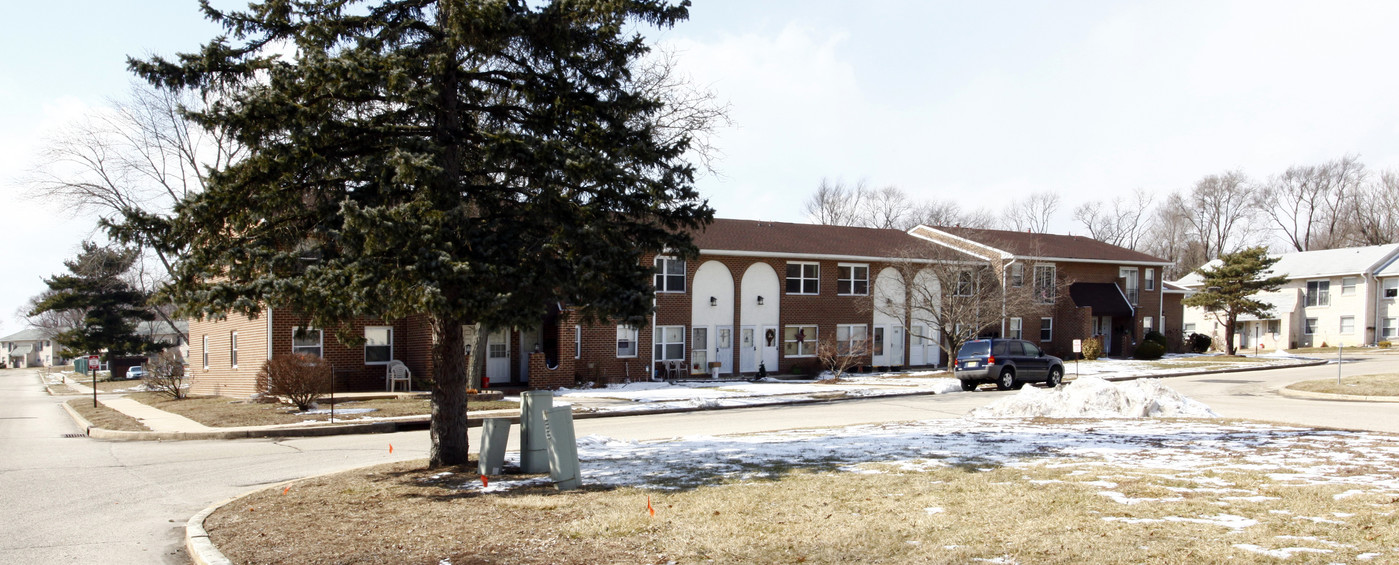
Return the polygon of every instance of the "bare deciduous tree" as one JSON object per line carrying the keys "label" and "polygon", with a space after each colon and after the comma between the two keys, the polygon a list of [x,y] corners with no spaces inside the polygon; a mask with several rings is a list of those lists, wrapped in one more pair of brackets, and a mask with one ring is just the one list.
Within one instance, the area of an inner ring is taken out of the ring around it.
{"label": "bare deciduous tree", "polygon": [[[841,336],[823,338],[818,344],[816,353],[823,366],[833,374],[833,378],[839,379],[853,367],[870,362],[871,344],[868,336],[844,336],[846,339],[839,339]],[[865,326],[856,326],[862,330]]]}
{"label": "bare deciduous tree", "polygon": [[1355,208],[1351,202],[1358,196],[1366,175],[1365,168],[1353,154],[1342,158],[1317,165],[1289,167],[1283,174],[1274,177],[1256,192],[1256,205],[1260,213],[1269,219],[1281,237],[1296,251],[1303,251],[1335,248],[1347,245],[1353,232],[1347,213]]}
{"label": "bare deciduous tree", "polygon": [[1008,229],[1014,231],[1027,231],[1037,233],[1046,233],[1050,223],[1061,202],[1061,198],[1057,193],[1050,191],[1040,191],[1031,194],[1014,202],[1009,208],[1002,224]]}
{"label": "bare deciduous tree", "polygon": [[864,180],[852,186],[842,182],[823,179],[817,189],[804,204],[804,209],[811,221],[818,224],[908,230],[918,225],[941,226],[955,226],[984,229],[993,227],[997,222],[995,217],[986,210],[964,213],[955,201],[930,200],[919,202],[901,189],[892,185],[877,189],[870,188]]}
{"label": "bare deciduous tree", "polygon": [[696,85],[691,77],[681,74],[678,65],[678,57],[673,49],[658,47],[652,51],[652,56],[641,62],[633,75],[637,84],[637,91],[647,96],[664,101],[664,105],[653,120],[667,141],[674,141],[683,136],[690,137],[689,150],[700,164],[712,174],[717,174],[715,164],[722,155],[713,142],[718,131],[733,124],[729,114],[730,106],[726,101],[722,103],[714,91]]}
{"label": "bare deciduous tree", "polygon": [[841,180],[833,181],[823,178],[815,191],[804,204],[804,210],[813,222],[824,225],[851,226],[864,226],[864,220],[861,216],[865,199],[869,197],[870,190],[865,181],[861,180],[852,187]]}
{"label": "bare deciduous tree", "polygon": [[1206,261],[1217,258],[1222,254],[1243,248],[1263,230],[1251,224],[1255,211],[1255,188],[1242,171],[1231,171],[1218,175],[1209,175],[1198,181],[1188,195],[1173,194],[1167,205],[1183,212],[1183,217],[1191,229],[1188,237],[1200,244]]}
{"label": "bare deciduous tree", "polygon": [[1352,243],[1356,245],[1380,245],[1399,242],[1399,171],[1385,171],[1374,180],[1362,186],[1357,197],[1352,200],[1352,209],[1348,215],[1353,221]]}
{"label": "bare deciduous tree", "polygon": [[870,192],[865,199],[865,209],[863,215],[865,227],[906,230],[914,227],[917,223],[913,216],[913,203],[907,194],[897,187],[890,185]]}
{"label": "bare deciduous tree", "polygon": [[1106,209],[1102,202],[1087,202],[1074,209],[1074,219],[1080,222],[1088,232],[1089,238],[1138,251],[1148,227],[1154,196],[1149,192],[1140,188],[1134,191],[1131,201],[1120,197],[1114,198]]}

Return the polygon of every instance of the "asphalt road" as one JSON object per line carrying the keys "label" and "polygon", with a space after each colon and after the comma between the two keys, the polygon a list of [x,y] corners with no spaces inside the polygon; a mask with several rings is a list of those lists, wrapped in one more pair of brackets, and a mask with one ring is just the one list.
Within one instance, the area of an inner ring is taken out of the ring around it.
{"label": "asphalt road", "polygon": [[[32,370],[0,370],[0,501],[0,563],[188,563],[182,547],[183,524],[189,517],[211,504],[266,484],[366,465],[427,457],[427,432],[278,440],[155,442],[108,442],[62,436],[80,432],[59,405],[64,399],[47,396]],[[582,420],[576,422],[578,436],[596,434],[633,440],[659,439],[695,434],[727,434],[782,429],[955,417],[1010,393],[982,392],[970,394],[867,399],[832,403]],[[1286,399],[1271,391],[1295,380],[1335,377],[1336,365],[1317,367],[1175,378],[1168,381],[1172,387],[1210,406],[1225,417],[1258,419],[1316,426],[1399,432],[1399,405]],[[1346,375],[1399,371],[1398,356],[1378,356],[1342,366]]]}

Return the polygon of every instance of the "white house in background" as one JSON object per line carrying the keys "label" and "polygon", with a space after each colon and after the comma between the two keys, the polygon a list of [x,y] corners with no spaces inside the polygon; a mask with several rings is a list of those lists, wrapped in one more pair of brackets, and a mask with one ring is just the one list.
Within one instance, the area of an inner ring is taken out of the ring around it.
{"label": "white house in background", "polygon": [[[1395,337],[1399,306],[1395,303],[1399,290],[1399,244],[1382,245],[1280,254],[1272,269],[1273,273],[1286,276],[1289,280],[1277,292],[1259,294],[1258,298],[1274,306],[1271,315],[1263,319],[1250,316],[1239,318],[1236,328],[1236,347],[1268,349],[1343,345],[1348,346],[1369,345]],[[1213,316],[1198,308],[1185,307],[1183,313],[1184,333],[1199,332],[1221,340],[1225,332]],[[1203,284],[1200,276],[1193,272],[1174,283],[1192,292],[1202,290]],[[1221,264],[1218,259],[1205,265],[1211,267]]]}
{"label": "white house in background", "polygon": [[11,368],[17,368],[51,366],[58,364],[63,364],[66,360],[62,358],[61,354],[56,354],[54,343],[44,331],[36,328],[31,328],[0,338],[0,355],[4,355],[0,362],[0,366]]}

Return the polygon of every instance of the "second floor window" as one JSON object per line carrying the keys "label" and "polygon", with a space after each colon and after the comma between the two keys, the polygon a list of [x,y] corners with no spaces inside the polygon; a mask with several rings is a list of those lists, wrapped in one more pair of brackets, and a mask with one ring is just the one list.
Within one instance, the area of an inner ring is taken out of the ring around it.
{"label": "second floor window", "polygon": [[655,291],[660,292],[672,292],[681,293],[685,292],[685,284],[686,266],[685,261],[669,257],[656,257],[655,262]]}
{"label": "second floor window", "polygon": [[869,270],[868,265],[847,265],[843,264],[838,266],[838,288],[837,293],[843,295],[868,295],[868,288]]}
{"label": "second floor window", "polygon": [[1312,307],[1321,306],[1329,306],[1329,281],[1324,280],[1322,281],[1310,281],[1307,283],[1306,302],[1306,306]]}
{"label": "second floor window", "polygon": [[1023,269],[1023,264],[1019,263],[1015,263],[1010,266],[1010,286],[1015,288],[1022,287],[1024,282]]}
{"label": "second floor window", "polygon": [[1056,297],[1055,265],[1036,265],[1034,269],[1034,286],[1035,300],[1040,303],[1053,303]]}
{"label": "second floor window", "polygon": [[786,292],[790,294],[817,294],[819,290],[819,263],[787,263]]}
{"label": "second floor window", "polygon": [[1120,270],[1120,277],[1124,279],[1124,291],[1128,300],[1131,305],[1135,306],[1139,305],[1138,269],[1133,268],[1124,268]]}
{"label": "second floor window", "polygon": [[965,297],[972,296],[975,290],[975,279],[972,271],[966,270],[962,270],[957,273],[957,278],[954,290],[954,296],[960,296]]}

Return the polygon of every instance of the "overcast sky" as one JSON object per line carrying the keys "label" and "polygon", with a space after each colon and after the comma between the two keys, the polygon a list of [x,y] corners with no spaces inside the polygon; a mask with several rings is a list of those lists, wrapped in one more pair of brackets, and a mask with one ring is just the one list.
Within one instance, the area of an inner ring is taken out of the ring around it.
{"label": "overcast sky", "polygon": [[[1399,168],[1399,110],[1393,56],[1399,52],[1399,2],[1130,2],[732,1],[696,0],[689,22],[651,36],[678,49],[685,70],[730,103],[734,126],[719,133],[721,176],[701,178],[698,185],[720,217],[804,221],[801,204],[823,177],[898,186],[919,198],[958,199],[965,208],[998,207],[1029,191],[1057,191],[1064,199],[1052,231],[1071,234],[1073,206],[1143,188],[1163,192],[1182,190],[1204,175],[1235,169],[1261,179],[1287,168],[1357,153],[1371,169]],[[44,138],[65,122],[128,90],[125,57],[192,51],[219,31],[201,18],[194,0],[13,2],[0,28],[0,193],[4,267],[0,271],[0,336],[24,328],[14,311],[90,237],[93,221],[44,203],[20,200],[22,176],[33,167]]]}

